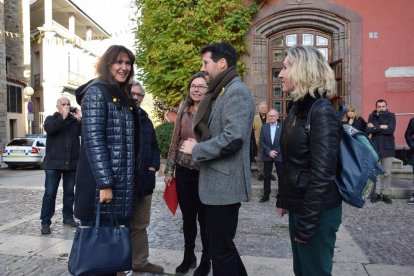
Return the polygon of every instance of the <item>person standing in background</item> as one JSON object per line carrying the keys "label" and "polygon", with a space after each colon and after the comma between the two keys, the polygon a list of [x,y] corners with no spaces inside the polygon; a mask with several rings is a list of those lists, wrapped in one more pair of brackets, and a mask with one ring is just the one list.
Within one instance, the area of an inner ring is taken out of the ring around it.
{"label": "person standing in background", "polygon": [[274,109],[271,109],[268,114],[268,123],[262,125],[261,130],[259,142],[261,147],[263,148],[263,155],[262,159],[264,163],[264,182],[263,195],[259,202],[264,202],[269,201],[269,197],[271,192],[271,175],[273,168],[273,164],[275,164],[278,180],[278,186],[282,185],[281,169],[282,157],[280,149],[280,140],[282,127],[282,123],[278,121],[279,115],[278,111]]}
{"label": "person standing in background", "polygon": [[43,197],[40,217],[41,221],[41,235],[51,234],[50,225],[55,212],[56,197],[60,181],[63,176],[63,206],[62,210],[63,220],[63,224],[72,227],[77,227],[78,223],[73,219],[73,213],[75,180],[76,170],[78,163],[80,148],[81,122],[81,113],[79,109],[71,107],[70,100],[66,97],[62,97],[57,100],[56,107],[58,111],[45,119],[44,128],[47,135],[46,142],[46,154],[44,159],[45,179],[45,191]]}
{"label": "person standing in background", "polygon": [[[261,129],[262,125],[266,124],[268,120],[267,114],[268,110],[267,102],[263,101],[259,103],[259,107],[258,114],[254,115],[253,126],[254,135],[256,143],[257,153],[256,163],[258,172],[258,176],[257,180],[259,181],[263,181],[264,179],[264,170],[263,153],[263,149],[261,146],[259,141],[260,137]],[[271,173],[271,180],[276,180],[275,176]]]}
{"label": "person standing in background", "polygon": [[393,160],[395,153],[395,140],[394,135],[396,124],[396,119],[395,114],[388,111],[387,102],[383,99],[376,100],[376,109],[369,115],[368,122],[366,129],[366,133],[371,135],[371,140],[381,157],[381,164],[386,172],[382,175],[380,175],[379,182],[375,187],[379,187],[379,195],[377,192],[373,198],[373,202],[382,201],[388,204],[393,203],[390,197],[391,189],[391,172]]}
{"label": "person standing in background", "polygon": [[342,119],[342,123],[344,124],[348,124],[353,127],[362,132],[365,132],[366,130],[366,126],[367,124],[363,118],[358,115],[356,111],[354,106],[350,105],[348,105],[347,110],[343,118]]}
{"label": "person standing in background", "polygon": [[141,128],[140,147],[139,154],[140,158],[135,181],[135,193],[134,208],[131,221],[130,220],[132,253],[132,270],[135,272],[146,272],[160,274],[164,272],[164,268],[159,265],[148,262],[149,250],[147,228],[150,222],[150,217],[152,196],[156,181],[156,171],[158,171],[160,166],[160,151],[154,127],[147,113],[141,108],[141,104],[145,96],[145,91],[140,82],[137,81],[132,84],[130,93],[138,111]]}
{"label": "person standing in background", "polygon": [[[414,173],[414,118],[411,118],[407,126],[407,128],[405,132],[405,138],[406,142],[410,149],[411,159],[413,170],[413,175]],[[414,204],[414,190],[410,198],[407,203],[410,204]],[[414,177],[413,179],[413,186],[414,184]]]}

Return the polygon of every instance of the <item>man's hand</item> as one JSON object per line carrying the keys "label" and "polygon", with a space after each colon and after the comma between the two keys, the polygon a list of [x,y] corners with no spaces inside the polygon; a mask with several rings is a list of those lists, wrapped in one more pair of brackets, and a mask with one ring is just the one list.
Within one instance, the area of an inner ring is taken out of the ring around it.
{"label": "man's hand", "polygon": [[70,113],[79,121],[81,121],[82,115],[81,111],[79,110],[81,109],[76,108],[75,112]]}
{"label": "man's hand", "polygon": [[380,128],[383,129],[388,129],[388,125],[380,125]]}
{"label": "man's hand", "polygon": [[269,152],[269,156],[272,158],[274,158],[278,155],[277,151],[273,150]]}
{"label": "man's hand", "polygon": [[367,125],[369,128],[373,128],[375,126],[371,123],[369,123]]}
{"label": "man's hand", "polygon": [[188,139],[182,143],[181,148],[180,146],[180,151],[187,154],[192,154],[192,151],[194,147],[197,143],[195,139],[191,138]]}

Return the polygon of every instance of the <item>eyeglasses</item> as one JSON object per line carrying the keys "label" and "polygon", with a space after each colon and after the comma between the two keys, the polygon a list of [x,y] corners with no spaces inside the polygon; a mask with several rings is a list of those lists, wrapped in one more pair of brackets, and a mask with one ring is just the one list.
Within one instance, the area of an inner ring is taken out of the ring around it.
{"label": "eyeglasses", "polygon": [[146,94],[135,93],[131,93],[133,97],[134,96],[139,97],[139,98],[143,98],[145,95]]}
{"label": "eyeglasses", "polygon": [[200,85],[192,85],[194,84],[190,85],[190,89],[194,89],[192,90],[198,89],[198,90],[202,89],[206,89],[207,87],[208,86]]}

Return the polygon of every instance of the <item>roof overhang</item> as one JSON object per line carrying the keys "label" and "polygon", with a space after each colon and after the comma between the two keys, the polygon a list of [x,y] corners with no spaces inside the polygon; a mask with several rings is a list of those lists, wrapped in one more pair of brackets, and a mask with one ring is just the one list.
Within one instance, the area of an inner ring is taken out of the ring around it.
{"label": "roof overhang", "polygon": [[[69,0],[52,0],[52,20],[56,22],[65,28],[69,29],[69,19],[72,14],[75,16],[75,34],[82,39],[86,39],[86,33],[89,26],[92,32],[92,39],[100,39],[109,38],[110,34],[102,27],[97,23],[87,14],[81,9],[73,2]],[[40,27],[44,26],[44,0],[32,1],[30,3],[30,11],[31,15],[30,18],[31,30]]]}

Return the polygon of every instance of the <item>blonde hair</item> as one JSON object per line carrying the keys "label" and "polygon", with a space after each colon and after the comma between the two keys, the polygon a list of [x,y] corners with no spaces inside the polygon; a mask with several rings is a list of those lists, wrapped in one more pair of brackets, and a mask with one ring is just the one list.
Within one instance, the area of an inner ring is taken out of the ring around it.
{"label": "blonde hair", "polygon": [[356,111],[355,107],[352,105],[348,105],[346,112],[343,117],[342,120],[342,122],[346,123],[349,122],[350,117],[349,119],[348,114],[349,111],[354,112],[355,116],[354,119],[357,119],[359,116],[357,112]]}
{"label": "blonde hair", "polygon": [[336,96],[336,89],[334,73],[326,59],[319,50],[312,46],[297,45],[288,49],[286,58],[292,67],[287,77],[291,81],[294,88],[290,94],[293,100],[296,101],[304,98],[308,94],[314,98],[316,97],[315,93],[319,94],[319,96],[331,99]]}

